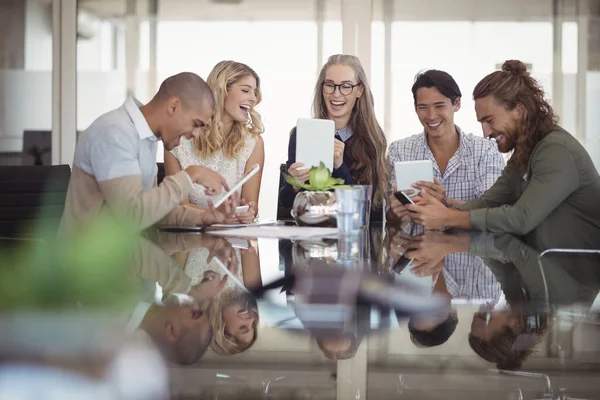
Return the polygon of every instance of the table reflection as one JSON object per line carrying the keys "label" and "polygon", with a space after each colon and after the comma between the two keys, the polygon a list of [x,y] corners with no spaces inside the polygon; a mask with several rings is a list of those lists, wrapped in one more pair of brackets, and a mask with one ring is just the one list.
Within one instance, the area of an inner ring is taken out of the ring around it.
{"label": "table reflection", "polygon": [[[251,389],[252,393],[291,395],[289,387],[301,387],[304,394],[332,398],[368,393],[389,399],[398,390],[422,398],[446,381],[459,382],[460,390],[471,390],[480,383],[456,377],[477,374],[477,382],[496,382],[492,371],[515,370],[524,375],[510,375],[511,379],[553,376],[547,388],[556,386],[556,374],[598,370],[600,350],[598,315],[595,303],[600,287],[599,254],[546,252],[525,238],[508,235],[459,231],[410,231],[377,225],[353,238],[315,238],[299,240],[263,238],[244,239],[192,234],[151,231],[137,241],[132,264],[124,276],[133,283],[135,293],[123,308],[113,331],[123,340],[103,361],[99,376],[125,377],[132,382],[144,382],[130,374],[142,365],[153,370],[153,385],[143,384],[152,395],[166,390],[167,379],[172,380],[171,392],[229,394],[239,397]],[[24,360],[17,345],[8,359],[5,345],[4,360]],[[308,384],[300,384],[300,376],[310,376]],[[516,393],[511,380],[502,383]],[[54,349],[66,347],[57,339]],[[106,300],[113,295],[107,287]]]}

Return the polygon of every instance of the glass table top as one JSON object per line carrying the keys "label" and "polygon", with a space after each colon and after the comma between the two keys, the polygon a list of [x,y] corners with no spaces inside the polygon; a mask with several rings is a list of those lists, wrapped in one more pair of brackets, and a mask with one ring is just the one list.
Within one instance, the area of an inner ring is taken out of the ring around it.
{"label": "glass table top", "polygon": [[[600,299],[600,253],[592,250],[538,248],[534,240],[510,235],[459,231],[420,231],[408,225],[402,229],[375,225],[355,235],[293,239],[223,237],[216,231],[209,233],[175,233],[152,229],[132,241],[133,251],[120,275],[111,280],[100,267],[91,278],[105,283],[102,299],[75,292],[75,309],[85,311],[72,320],[69,315],[6,316],[0,313],[0,330],[5,334],[0,345],[0,397],[7,392],[1,382],[31,386],[37,370],[20,373],[14,361],[45,365],[54,357],[59,358],[53,365],[83,374],[95,382],[113,377],[103,398],[244,399],[280,398],[285,399],[600,399]],[[131,292],[117,319],[85,312],[87,305],[79,297],[95,301],[112,301],[123,287]],[[100,266],[116,261],[117,255],[97,252],[89,256]],[[108,325],[126,345],[115,345],[114,336],[104,334]],[[110,354],[99,359],[100,368],[90,368],[94,354]],[[72,387],[55,377],[49,381],[58,386]],[[78,362],[65,362],[64,354],[74,355]],[[114,398],[115,385],[120,387],[121,395]]]}
{"label": "glass table top", "polygon": [[[171,393],[178,398],[315,398],[331,399],[386,398],[596,398],[600,385],[595,377],[600,367],[600,343],[597,296],[600,289],[600,253],[538,249],[511,235],[468,232],[427,232],[412,236],[405,230],[375,226],[358,236],[299,240],[260,238],[248,239],[156,232],[147,239],[154,255],[146,259],[161,260],[160,265],[140,267],[137,271],[144,279],[157,282],[161,301],[173,296],[173,288],[191,287],[187,294],[204,301],[199,285],[212,285],[211,300],[227,299],[212,311],[222,324],[214,332],[212,348],[191,366],[170,366]],[[173,275],[180,274],[184,282],[177,282]]]}

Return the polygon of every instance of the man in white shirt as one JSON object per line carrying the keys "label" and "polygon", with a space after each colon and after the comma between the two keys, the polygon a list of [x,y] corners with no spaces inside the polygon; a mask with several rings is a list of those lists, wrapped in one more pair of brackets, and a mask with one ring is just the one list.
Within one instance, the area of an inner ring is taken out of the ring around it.
{"label": "man in white shirt", "polygon": [[100,215],[117,214],[132,219],[138,229],[144,229],[160,221],[168,224],[185,225],[201,225],[221,222],[234,211],[237,200],[235,196],[218,209],[210,208],[206,211],[178,205],[186,198],[195,183],[203,185],[209,195],[219,194],[227,185],[225,179],[215,171],[199,166],[191,166],[177,174],[165,178],[159,187],[156,183],[157,170],[156,157],[158,141],[162,141],[165,148],[170,150],[178,146],[181,137],[198,138],[214,112],[214,99],[210,89],[204,80],[195,74],[185,72],[167,78],[161,85],[158,92],[148,104],[143,105],[131,97],[119,108],[101,116],[82,134],[77,143],[61,227],[65,232],[71,232],[85,225],[87,221]]}

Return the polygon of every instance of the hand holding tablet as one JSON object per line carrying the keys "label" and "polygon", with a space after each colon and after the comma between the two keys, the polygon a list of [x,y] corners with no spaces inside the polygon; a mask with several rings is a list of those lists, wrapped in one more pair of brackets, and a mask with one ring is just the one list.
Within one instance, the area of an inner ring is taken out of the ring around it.
{"label": "hand holding tablet", "polygon": [[321,161],[331,171],[333,171],[334,165],[334,148],[335,124],[333,120],[315,119],[300,118],[297,122],[296,133],[296,162],[301,162],[305,165],[297,169],[304,168],[308,169],[319,166]]}
{"label": "hand holding tablet", "polygon": [[419,194],[420,189],[414,186],[414,184],[420,181],[434,183],[433,170],[433,165],[431,160],[419,160],[417,161],[412,161],[394,162],[395,171],[396,185],[397,191],[404,192],[408,190],[413,190],[413,194],[407,195],[411,198]]}

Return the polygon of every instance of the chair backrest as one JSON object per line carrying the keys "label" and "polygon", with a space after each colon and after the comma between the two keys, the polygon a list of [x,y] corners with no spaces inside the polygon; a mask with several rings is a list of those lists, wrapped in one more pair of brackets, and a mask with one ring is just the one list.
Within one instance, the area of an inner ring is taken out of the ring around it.
{"label": "chair backrest", "polygon": [[38,222],[43,222],[53,229],[58,228],[63,212],[71,170],[69,165],[59,165],[55,166],[14,166],[0,167],[0,236],[14,237],[21,236],[27,237]]}
{"label": "chair backrest", "polygon": [[23,133],[23,153],[24,161],[23,165],[33,165],[38,166],[42,165],[51,166],[52,131],[42,130],[25,130]]}
{"label": "chair backrest", "polygon": [[165,172],[164,163],[157,163],[158,168],[157,177],[157,184],[160,185],[163,180],[165,176]]}
{"label": "chair backrest", "polygon": [[280,170],[278,192],[277,215],[277,220],[284,221],[295,221],[291,215],[291,207],[284,207],[279,200],[279,196],[280,190],[284,183],[284,178],[282,173],[286,173],[287,166],[285,162],[280,165]]}

